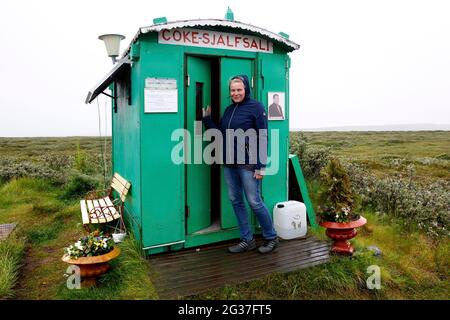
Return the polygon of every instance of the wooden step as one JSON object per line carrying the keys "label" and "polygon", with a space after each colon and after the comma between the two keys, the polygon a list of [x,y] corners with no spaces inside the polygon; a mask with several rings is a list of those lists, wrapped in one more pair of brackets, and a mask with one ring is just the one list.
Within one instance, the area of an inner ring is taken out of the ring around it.
{"label": "wooden step", "polygon": [[[311,236],[301,239],[281,240],[278,248],[270,254],[258,254],[256,250],[237,254],[229,254],[226,248],[236,242],[230,242],[203,248],[150,256],[148,260],[152,268],[151,276],[161,299],[175,299],[200,293],[211,289],[245,282],[264,277],[272,273],[285,272],[290,272],[328,262],[330,245],[326,242],[321,241]],[[258,240],[258,245],[262,245],[262,240]]]}

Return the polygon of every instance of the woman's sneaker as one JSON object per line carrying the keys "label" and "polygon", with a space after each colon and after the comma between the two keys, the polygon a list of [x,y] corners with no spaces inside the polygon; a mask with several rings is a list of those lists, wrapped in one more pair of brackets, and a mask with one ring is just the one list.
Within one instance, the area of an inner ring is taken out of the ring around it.
{"label": "woman's sneaker", "polygon": [[269,240],[265,240],[264,244],[258,248],[258,252],[264,254],[272,252],[278,245],[279,243],[279,241],[276,237],[275,239]]}
{"label": "woman's sneaker", "polygon": [[242,240],[237,244],[228,248],[228,251],[231,253],[238,253],[252,250],[256,249],[256,243],[255,239],[250,239],[252,240]]}

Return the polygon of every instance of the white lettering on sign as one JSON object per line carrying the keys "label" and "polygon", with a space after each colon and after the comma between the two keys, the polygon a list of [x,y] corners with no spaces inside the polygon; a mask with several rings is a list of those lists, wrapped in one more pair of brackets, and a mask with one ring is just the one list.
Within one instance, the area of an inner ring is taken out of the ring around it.
{"label": "white lettering on sign", "polygon": [[273,45],[271,41],[262,38],[240,34],[235,34],[205,30],[182,28],[184,29],[166,29],[159,31],[158,38],[158,42],[164,44],[191,46],[235,50],[261,52],[273,53]]}

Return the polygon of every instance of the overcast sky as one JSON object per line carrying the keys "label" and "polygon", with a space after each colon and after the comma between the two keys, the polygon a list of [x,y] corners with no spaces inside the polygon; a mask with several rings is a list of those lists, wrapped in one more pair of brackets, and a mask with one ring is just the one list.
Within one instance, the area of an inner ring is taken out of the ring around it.
{"label": "overcast sky", "polygon": [[[87,92],[113,67],[103,44],[97,37],[105,33],[120,33],[126,36],[120,49],[124,50],[140,27],[151,25],[154,17],[166,16],[169,21],[202,18],[224,18],[227,6],[231,7],[237,21],[252,24],[277,33],[281,31],[289,34],[291,40],[301,45],[300,50],[292,53],[290,112],[290,127],[303,129],[332,126],[419,123],[450,123],[450,1],[444,1],[281,1],[235,1],[140,1],[136,0],[120,1],[52,1],[48,0],[32,1],[2,1],[0,8],[0,136],[58,136],[99,134],[97,104],[84,105]],[[110,115],[106,115],[108,122],[105,129],[105,105],[110,102],[103,95],[99,100],[102,122],[102,133],[110,130]]]}

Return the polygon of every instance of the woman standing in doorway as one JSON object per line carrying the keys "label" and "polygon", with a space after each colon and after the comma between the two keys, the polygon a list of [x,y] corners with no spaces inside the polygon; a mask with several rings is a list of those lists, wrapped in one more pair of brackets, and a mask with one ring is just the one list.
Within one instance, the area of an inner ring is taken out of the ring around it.
{"label": "woman standing in doorway", "polygon": [[[223,135],[224,174],[230,200],[239,225],[240,235],[240,242],[228,248],[230,253],[238,253],[256,249],[256,243],[249,225],[248,216],[243,197],[244,192],[250,206],[262,228],[262,234],[265,240],[263,245],[258,248],[259,253],[271,253],[278,245],[277,235],[272,222],[269,211],[261,198],[260,191],[260,185],[264,175],[265,162],[267,151],[267,115],[263,105],[259,102],[250,98],[250,87],[247,75],[240,75],[232,78],[229,84],[230,95],[233,103],[226,108],[218,126],[211,120],[211,107],[207,107],[203,114],[203,121],[208,129],[213,128],[219,129]],[[246,133],[243,140],[238,137],[243,132],[255,132],[258,139],[252,139]],[[260,148],[265,148],[261,153]],[[245,141],[244,147],[241,142]],[[260,154],[265,158],[261,159]]]}

